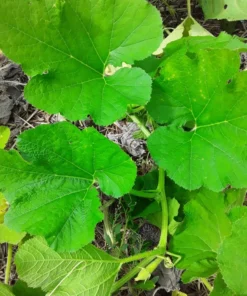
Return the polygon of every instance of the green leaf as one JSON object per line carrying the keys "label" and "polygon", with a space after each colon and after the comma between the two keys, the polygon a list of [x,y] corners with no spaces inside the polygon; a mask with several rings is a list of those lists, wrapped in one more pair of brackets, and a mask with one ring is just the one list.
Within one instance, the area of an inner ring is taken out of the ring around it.
{"label": "green leaf", "polygon": [[200,0],[201,5],[206,19],[226,19],[230,21],[242,20],[246,20],[247,18],[247,2],[244,0]]}
{"label": "green leaf", "polygon": [[45,236],[50,246],[59,251],[69,251],[76,250],[92,241],[94,237],[94,227],[104,217],[99,209],[100,203],[97,190],[92,185],[98,183],[101,190],[106,194],[118,197],[130,191],[134,183],[136,175],[136,167],[133,161],[115,144],[111,142],[93,128],[88,128],[81,131],[74,126],[66,122],[53,125],[44,125],[25,132],[19,136],[18,147],[23,158],[15,151],[0,151],[0,188],[5,190],[4,194],[11,205],[5,218],[5,222],[7,226],[17,231],[26,231],[31,234]]}
{"label": "green leaf", "polygon": [[70,120],[84,119],[89,113],[98,125],[106,125],[111,123],[125,115],[128,104],[145,105],[150,98],[151,90],[151,78],[140,69],[122,68],[112,76],[103,75],[107,65],[121,66],[122,62],[133,64],[135,60],[141,60],[147,57],[158,47],[162,40],[162,22],[158,11],[144,0],[100,0],[96,2],[92,0],[79,1],[75,0],[32,0],[23,2],[20,10],[19,5],[19,0],[8,0],[1,3],[0,24],[0,47],[9,58],[22,66],[25,72],[32,78],[25,90],[25,98],[35,106],[50,113],[61,113]]}
{"label": "green leaf", "polygon": [[8,205],[2,193],[0,191],[0,223],[1,225],[4,221],[4,216],[8,208]]}
{"label": "green leaf", "polygon": [[225,203],[228,208],[228,210],[226,211],[230,212],[230,210],[236,207],[240,207],[243,205],[245,198],[246,194],[246,190],[245,188],[243,189],[230,189],[226,191],[225,198]]}
{"label": "green leaf", "polygon": [[15,231],[8,228],[4,223],[4,217],[6,212],[8,208],[8,205],[2,193],[0,191],[0,243],[4,243],[17,244],[24,238],[25,234],[24,232],[19,233]]}
{"label": "green leaf", "polygon": [[34,289],[29,287],[28,287],[26,283],[21,281],[22,280],[18,280],[15,284],[12,289],[15,296],[45,296],[45,293],[39,288]]}
{"label": "green leaf", "polygon": [[[241,52],[246,51],[247,45],[237,36],[232,36],[224,32],[222,32],[218,37],[210,36],[192,36],[184,37],[172,42],[168,43],[164,50],[164,55],[160,58],[153,55],[140,62],[139,61],[135,63],[135,66],[139,67],[145,70],[151,77],[155,77],[159,75],[159,68],[165,63],[167,58],[174,54],[178,52],[182,55],[189,53],[194,53],[201,49],[228,49],[234,51]],[[154,116],[155,116],[157,109],[154,100],[151,99],[150,103],[147,105],[149,113]],[[155,92],[155,84],[153,87]]]}
{"label": "green leaf", "polygon": [[17,232],[14,230],[9,229],[5,224],[0,224],[0,243],[8,243],[16,245],[25,237],[26,233],[24,232]]}
{"label": "green leaf", "polygon": [[201,49],[210,49],[215,50],[228,49],[234,51],[241,52],[246,50],[247,46],[239,37],[235,35],[233,36],[228,34],[222,31],[218,37],[212,36],[189,36],[178,40],[174,42],[169,43],[165,49],[164,59],[172,55],[178,51],[180,51],[180,54],[189,52],[194,53]]}
{"label": "green leaf", "polygon": [[11,287],[7,285],[0,283],[0,296],[14,296],[14,295],[11,290]]}
{"label": "green leaf", "polygon": [[219,250],[217,259],[219,264],[219,267],[226,285],[234,292],[238,295],[247,295],[247,280],[246,282],[247,266],[246,264],[247,260],[247,255],[245,247],[243,247],[247,245],[247,221],[246,215],[241,218],[236,220],[232,225],[232,231],[231,235],[224,240]]}
{"label": "green leaf", "polygon": [[8,141],[8,140],[10,136],[10,132],[9,128],[4,126],[0,126],[0,149],[3,149]]}
{"label": "green leaf", "polygon": [[15,260],[19,277],[28,284],[29,287],[36,288],[40,287],[50,295],[57,296],[65,295],[74,296],[109,296],[114,282],[121,265],[119,260],[98,249],[91,244],[74,253],[58,253],[48,247],[44,239],[40,238],[35,238],[26,242],[19,250],[16,255]]}
{"label": "green leaf", "polygon": [[218,266],[216,261],[211,259],[205,259],[194,262],[190,265],[188,270],[182,274],[181,278],[183,282],[184,283],[188,283],[199,278],[206,278],[212,275],[218,270]]}
{"label": "green leaf", "polygon": [[150,291],[154,289],[155,287],[155,283],[151,280],[146,280],[148,281],[138,283],[133,286],[135,287],[133,288],[142,290],[146,291]]}
{"label": "green leaf", "polygon": [[178,216],[179,212],[180,205],[179,202],[174,198],[169,198],[168,201],[168,211],[169,221],[168,230],[171,235],[173,235],[175,232],[177,228],[180,223],[181,222],[178,222],[174,219]]}
{"label": "green leaf", "polygon": [[168,126],[158,128],[148,139],[148,148],[156,163],[167,171],[168,176],[175,181],[178,185],[190,190],[196,189],[204,186],[214,191],[219,191],[225,188],[229,184],[236,188],[242,188],[247,186],[247,150],[243,148],[247,145],[247,124],[246,120],[247,115],[246,94],[247,72],[239,72],[239,53],[226,50],[200,50],[196,53],[184,55],[175,54],[168,58],[160,71],[160,76],[154,81],[154,91],[151,104],[148,108],[155,120]]}
{"label": "green leaf", "polygon": [[225,213],[224,194],[220,193],[215,193],[205,189],[199,191],[196,198],[187,203],[184,207],[185,219],[176,232],[171,241],[170,250],[174,253],[182,256],[182,260],[178,263],[177,267],[181,269],[187,269],[183,276],[186,281],[189,281],[196,277],[207,276],[211,275],[217,271],[216,257],[219,248],[224,239],[231,234],[231,225],[230,221]]}
{"label": "green leaf", "polygon": [[210,294],[210,296],[238,296],[230,290],[226,285],[226,284],[223,279],[221,274],[219,272],[218,274],[214,281],[214,286],[213,290]]}

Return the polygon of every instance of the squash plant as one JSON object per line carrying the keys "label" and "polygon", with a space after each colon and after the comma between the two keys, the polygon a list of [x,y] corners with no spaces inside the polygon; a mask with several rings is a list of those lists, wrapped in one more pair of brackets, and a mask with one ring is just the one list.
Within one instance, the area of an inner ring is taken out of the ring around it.
{"label": "squash plant", "polygon": [[[158,11],[144,0],[6,0],[0,4],[0,47],[9,58],[20,64],[31,80],[25,88],[25,97],[31,104],[50,113],[62,113],[68,121],[51,125],[43,125],[24,132],[18,137],[17,150],[5,151],[4,147],[8,133],[5,128],[0,128],[0,138],[4,138],[0,152],[0,186],[4,225],[12,235],[1,235],[1,241],[9,242],[9,252],[5,283],[9,283],[12,245],[21,242],[14,259],[20,280],[13,288],[5,285],[0,286],[1,295],[76,295],[105,296],[113,294],[134,277],[138,281],[146,281],[160,263],[185,270],[181,279],[186,283],[199,278],[212,290],[206,278],[217,273],[212,295],[247,295],[246,266],[247,256],[244,248],[247,243],[247,211],[243,205],[247,183],[247,107],[246,100],[247,72],[240,72],[240,52],[246,50],[247,46],[239,39],[223,33],[217,38],[207,34],[192,17],[189,8],[187,21],[181,25],[182,31],[171,40],[179,39],[163,46],[161,59],[151,55],[163,41],[162,22]],[[92,245],[96,224],[104,219],[100,206],[99,191],[115,199],[128,194],[153,200],[160,206],[154,215],[160,217],[161,234],[159,243],[154,249],[125,258],[114,257]],[[85,119],[89,114],[97,125],[108,125],[127,116],[137,123],[147,141],[147,147],[158,168],[156,189],[137,190],[134,185],[137,173],[136,165],[127,154],[93,128],[78,129],[70,121]],[[122,277],[117,278],[122,265],[136,261],[135,267]],[[148,113],[155,128],[146,125],[138,113],[140,109],[144,114]],[[180,202],[183,221],[179,223],[175,220]],[[108,75],[106,68],[110,65],[116,68],[114,75]],[[122,67],[125,62],[133,67]]]}

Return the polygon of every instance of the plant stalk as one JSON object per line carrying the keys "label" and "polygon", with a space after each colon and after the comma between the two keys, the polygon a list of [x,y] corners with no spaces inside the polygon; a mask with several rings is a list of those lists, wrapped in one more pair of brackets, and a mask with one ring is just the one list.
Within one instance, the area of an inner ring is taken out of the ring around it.
{"label": "plant stalk", "polygon": [[122,263],[129,263],[131,262],[140,260],[145,258],[152,257],[159,255],[163,255],[163,249],[159,248],[155,248],[154,250],[144,252],[125,258],[120,259],[118,260]]}
{"label": "plant stalk", "polygon": [[8,244],[7,253],[7,261],[5,273],[5,278],[4,282],[7,286],[9,283],[10,275],[11,271],[12,255],[13,250],[13,246],[12,244]]}
{"label": "plant stalk", "polygon": [[206,278],[200,278],[200,280],[205,286],[208,290],[210,292],[212,292],[213,288]]}
{"label": "plant stalk", "polygon": [[130,191],[130,195],[131,194],[135,196],[146,198],[156,198],[157,196],[157,192],[152,192],[154,193],[150,192],[141,191],[133,189]]}
{"label": "plant stalk", "polygon": [[151,134],[148,129],[147,129],[136,115],[132,115],[129,114],[127,115],[131,118],[133,122],[137,124],[137,125],[146,137],[148,138]]}
{"label": "plant stalk", "polygon": [[165,173],[163,169],[161,168],[159,168],[159,177],[157,190],[158,189],[160,193],[160,199],[162,211],[162,222],[160,240],[158,246],[158,248],[160,248],[164,250],[164,254],[166,250],[168,231],[168,208],[166,196],[165,191]]}
{"label": "plant stalk", "polygon": [[155,256],[151,256],[153,257],[149,257],[140,262],[139,264],[132,269],[127,274],[114,284],[111,292],[113,293],[117,291],[125,284],[139,273],[141,269],[147,266],[150,262],[154,260]]}
{"label": "plant stalk", "polygon": [[191,0],[187,0],[187,6],[188,16],[191,17],[192,16],[191,11]]}

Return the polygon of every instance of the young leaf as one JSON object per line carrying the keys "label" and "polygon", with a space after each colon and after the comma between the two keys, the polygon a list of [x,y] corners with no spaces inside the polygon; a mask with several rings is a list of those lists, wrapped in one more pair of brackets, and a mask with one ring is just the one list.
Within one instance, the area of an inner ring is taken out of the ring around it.
{"label": "young leaf", "polygon": [[1,3],[0,20],[0,47],[10,59],[22,65],[25,72],[32,78],[25,90],[25,98],[36,107],[43,109],[50,113],[61,113],[71,120],[83,119],[90,113],[96,123],[103,125],[109,124],[120,118],[125,114],[128,104],[145,105],[150,98],[151,90],[151,78],[140,69],[122,68],[112,76],[105,76],[104,71],[107,65],[121,66],[122,62],[129,64],[147,57],[158,47],[162,40],[162,22],[158,11],[144,0],[133,1],[129,0],[86,0],[82,1],[72,0],[36,0],[24,1],[20,9],[18,0],[7,0]]}
{"label": "young leaf", "polygon": [[0,126],[0,149],[3,149],[8,141],[8,140],[10,136],[10,132],[9,128],[4,126]]}
{"label": "young leaf", "polygon": [[203,9],[206,19],[226,19],[230,21],[242,20],[246,20],[247,18],[247,2],[244,0],[200,0],[201,5]]}
{"label": "young leaf", "polygon": [[227,286],[223,279],[221,274],[219,272],[218,274],[214,281],[214,286],[213,290],[210,294],[210,296],[238,296],[230,290]]}
{"label": "young leaf", "polygon": [[115,144],[111,142],[93,128],[88,128],[82,131],[67,122],[63,122],[53,125],[44,125],[25,132],[19,136],[18,147],[23,158],[15,151],[0,151],[0,188],[5,189],[4,193],[11,206],[5,218],[6,225],[18,231],[26,231],[31,234],[45,236],[50,245],[55,249],[61,251],[67,251],[76,250],[92,241],[94,237],[94,229],[96,224],[102,220],[102,214],[99,209],[100,204],[97,191],[92,185],[97,182],[104,193],[117,197],[129,192],[133,185],[136,175],[136,168],[134,162]]}
{"label": "young leaf", "polygon": [[247,187],[247,150],[242,148],[247,145],[247,111],[246,96],[247,72],[239,72],[239,53],[226,50],[200,50],[196,53],[184,55],[175,54],[168,58],[160,71],[160,75],[155,81],[152,102],[148,109],[152,112],[154,119],[160,123],[171,124],[167,127],[159,127],[148,140],[148,147],[156,163],[167,171],[168,176],[181,186],[189,190],[193,190],[204,186],[214,191],[219,191],[225,188],[229,184],[237,188]]}
{"label": "young leaf", "polygon": [[247,254],[244,246],[247,246],[247,223],[246,214],[242,218],[238,219],[233,223],[232,227],[232,231],[231,235],[224,240],[218,252],[218,256],[217,258],[222,275],[225,282],[228,287],[234,292],[238,295],[246,295],[247,287],[247,282],[245,276],[247,273],[247,264],[246,266],[247,258]]}
{"label": "young leaf", "polygon": [[217,271],[217,264],[215,263],[218,250],[223,240],[231,234],[231,225],[230,221],[225,213],[224,195],[221,193],[215,193],[205,189],[204,189],[197,193],[197,198],[189,202],[184,206],[185,218],[183,222],[179,227],[172,240],[170,248],[173,253],[178,254],[182,256],[182,260],[178,263],[177,268],[186,269],[186,271],[183,276],[184,281],[188,282],[194,278],[211,275]]}
{"label": "young leaf", "polygon": [[62,253],[60,254],[49,248],[44,239],[37,237],[26,242],[19,250],[16,255],[15,260],[19,277],[28,284],[29,287],[36,288],[41,287],[48,295],[59,296],[63,295],[78,296],[109,296],[114,282],[121,265],[119,260],[98,249],[92,245],[88,245],[82,249],[74,253]]}

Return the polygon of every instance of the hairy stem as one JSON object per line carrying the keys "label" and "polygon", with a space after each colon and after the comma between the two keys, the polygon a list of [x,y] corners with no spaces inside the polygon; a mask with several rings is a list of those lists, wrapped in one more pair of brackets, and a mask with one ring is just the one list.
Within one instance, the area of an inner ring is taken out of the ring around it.
{"label": "hairy stem", "polygon": [[129,115],[131,114],[127,115],[131,118],[134,123],[136,123],[146,137],[149,137],[151,133],[149,131],[143,124],[140,120],[136,115]]}
{"label": "hairy stem", "polygon": [[168,208],[166,196],[165,191],[165,173],[163,169],[159,168],[159,177],[157,190],[158,189],[160,193],[160,199],[162,211],[162,222],[160,240],[158,246],[158,248],[160,248],[164,250],[164,254],[165,252],[167,243],[168,229]]}
{"label": "hairy stem", "polygon": [[157,248],[153,250],[140,253],[126,258],[118,259],[122,262],[120,263],[127,263],[140,260],[145,258],[152,257],[159,255],[161,255],[163,250],[164,249],[158,248]]}
{"label": "hairy stem", "polygon": [[8,244],[7,255],[7,263],[5,273],[5,278],[4,283],[8,285],[9,283],[10,275],[11,271],[12,255],[13,246],[12,244]]}
{"label": "hairy stem", "polygon": [[136,266],[132,269],[123,277],[113,285],[112,292],[113,293],[117,291],[125,284],[140,272],[141,269],[147,266],[150,262],[154,260],[155,256],[151,256],[153,257],[149,257],[142,261]]}
{"label": "hairy stem", "polygon": [[158,195],[157,194],[156,192],[149,192],[141,191],[133,189],[130,191],[130,195],[131,194],[135,196],[146,198],[154,198]]}
{"label": "hairy stem", "polygon": [[191,17],[192,16],[191,11],[191,0],[187,0],[187,6],[188,16]]}
{"label": "hairy stem", "polygon": [[206,278],[200,278],[201,281],[205,286],[208,290],[210,292],[212,292],[213,288]]}

